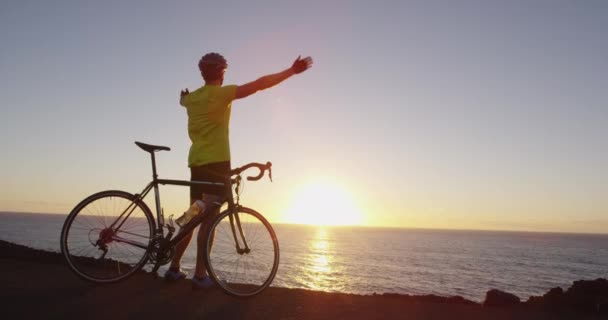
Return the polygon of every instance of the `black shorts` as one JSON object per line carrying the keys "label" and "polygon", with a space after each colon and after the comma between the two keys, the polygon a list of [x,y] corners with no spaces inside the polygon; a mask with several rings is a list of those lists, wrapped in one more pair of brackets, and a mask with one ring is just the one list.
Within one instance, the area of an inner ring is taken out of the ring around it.
{"label": "black shorts", "polygon": [[[226,179],[230,177],[231,166],[229,160],[224,162],[211,163],[203,166],[191,167],[191,181],[226,182]],[[192,200],[201,200],[203,194],[211,194],[224,197],[230,189],[225,186],[219,186],[202,184],[200,185],[194,185],[190,186],[190,196]]]}

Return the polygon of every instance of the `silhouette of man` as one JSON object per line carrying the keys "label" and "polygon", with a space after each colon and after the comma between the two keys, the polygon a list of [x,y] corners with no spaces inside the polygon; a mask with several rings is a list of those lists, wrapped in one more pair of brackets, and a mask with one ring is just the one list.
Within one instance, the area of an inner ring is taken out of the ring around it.
{"label": "silhouette of man", "polygon": [[[192,143],[189,153],[188,162],[191,172],[191,181],[201,181],[224,182],[226,178],[230,176],[231,165],[230,161],[229,128],[232,101],[247,97],[259,91],[273,87],[294,75],[302,73],[312,66],[312,60],[309,56],[303,59],[298,57],[289,68],[277,73],[267,75],[244,85],[229,85],[223,86],[224,75],[228,65],[226,59],[218,53],[207,53],[200,60],[198,66],[205,83],[203,86],[192,92],[187,89],[181,91],[180,104],[187,109],[188,119],[188,133]],[[222,186],[204,185],[190,186],[190,198],[191,204],[197,203],[202,205],[205,214],[217,214],[220,206],[216,202],[221,201],[230,190]],[[192,280],[194,288],[207,288],[214,284],[207,274],[204,261],[205,253],[204,243],[206,225],[212,220],[205,218],[199,229],[197,240],[197,253],[195,274]],[[185,273],[180,270],[180,261],[192,237],[192,231],[176,247],[176,251],[169,269],[165,274],[166,280],[176,280],[187,277]]]}

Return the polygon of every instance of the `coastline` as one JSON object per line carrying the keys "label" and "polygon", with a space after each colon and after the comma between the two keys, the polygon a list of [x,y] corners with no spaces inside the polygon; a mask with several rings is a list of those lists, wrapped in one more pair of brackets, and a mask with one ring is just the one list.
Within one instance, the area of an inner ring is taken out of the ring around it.
{"label": "coastline", "polygon": [[[37,317],[71,319],[81,318],[100,319],[104,318],[125,319],[144,316],[153,319],[179,316],[183,318],[261,319],[387,319],[402,318],[425,319],[601,319],[606,317],[606,307],[601,302],[608,297],[608,285],[604,279],[592,281],[576,281],[572,288],[560,293],[553,289],[542,297],[532,297],[524,302],[514,303],[499,294],[493,301],[498,304],[488,303],[488,299],[482,304],[459,297],[444,297],[433,295],[412,295],[390,294],[364,295],[320,292],[308,290],[271,287],[259,295],[248,299],[241,299],[228,296],[218,289],[192,292],[188,279],[171,284],[143,272],[117,284],[105,285],[92,284],[80,279],[68,269],[59,253],[49,252],[0,241],[0,281],[1,285],[0,298],[10,318],[32,318]],[[596,296],[585,296],[574,302],[566,299],[570,290],[576,287],[594,285]]]}

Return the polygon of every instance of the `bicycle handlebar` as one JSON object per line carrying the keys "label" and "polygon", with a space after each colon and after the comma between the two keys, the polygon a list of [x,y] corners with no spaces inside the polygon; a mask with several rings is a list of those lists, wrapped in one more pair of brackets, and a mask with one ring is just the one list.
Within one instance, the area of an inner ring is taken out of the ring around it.
{"label": "bicycle handlebar", "polygon": [[241,167],[231,170],[231,175],[238,175],[242,173],[244,171],[250,168],[254,167],[259,169],[260,171],[258,175],[256,176],[251,176],[247,177],[247,180],[251,181],[255,181],[261,179],[264,175],[265,171],[268,170],[269,172],[269,177],[272,182],[272,163],[270,162],[265,163],[267,164],[255,163],[250,163]]}

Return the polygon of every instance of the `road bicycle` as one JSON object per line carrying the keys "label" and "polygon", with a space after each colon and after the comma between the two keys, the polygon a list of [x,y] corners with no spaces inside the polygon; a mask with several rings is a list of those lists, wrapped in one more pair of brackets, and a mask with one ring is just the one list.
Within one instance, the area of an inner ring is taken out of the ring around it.
{"label": "road bicycle", "polygon": [[[115,190],[99,192],[84,199],[70,212],[63,226],[61,236],[61,250],[71,270],[84,279],[97,283],[111,283],[125,279],[142,269],[151,268],[151,274],[156,275],[160,266],[170,262],[174,254],[176,244],[199,225],[206,225],[204,241],[206,267],[210,276],[219,287],[231,295],[246,297],[258,294],[270,285],[276,274],[279,263],[279,246],[277,237],[270,223],[258,212],[239,204],[241,174],[249,168],[259,168],[259,175],[246,177],[251,181],[259,180],[267,173],[272,182],[272,164],[251,163],[232,170],[230,177],[226,177],[225,182],[194,181],[159,179],[156,170],[155,152],[163,150],[170,151],[168,147],[135,142],[142,149],[151,154],[153,180],[138,194]],[[215,204],[225,209],[218,214],[204,213],[196,216],[176,233],[172,217],[166,223],[160,200],[159,185],[193,186],[202,185],[225,186],[226,196]],[[145,196],[153,189],[156,209],[156,220],[144,200]]]}

